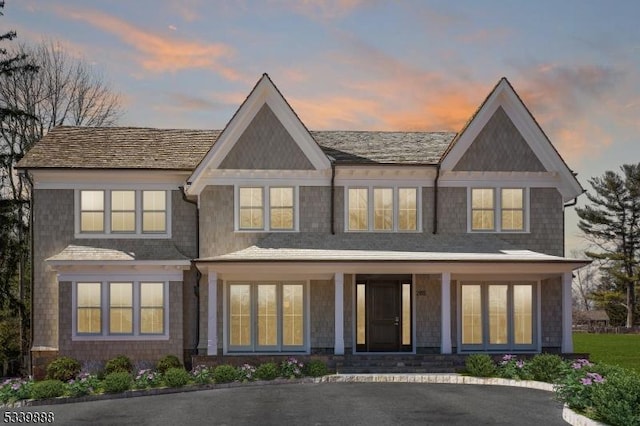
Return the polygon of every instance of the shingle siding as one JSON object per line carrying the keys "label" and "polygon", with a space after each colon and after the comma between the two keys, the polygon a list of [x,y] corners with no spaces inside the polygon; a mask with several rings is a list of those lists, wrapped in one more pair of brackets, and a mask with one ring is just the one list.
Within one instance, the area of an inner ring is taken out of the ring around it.
{"label": "shingle siding", "polygon": [[441,343],[441,281],[440,276],[434,275],[416,275],[414,283],[415,311],[416,337],[415,345],[418,352],[430,352],[439,351]]}

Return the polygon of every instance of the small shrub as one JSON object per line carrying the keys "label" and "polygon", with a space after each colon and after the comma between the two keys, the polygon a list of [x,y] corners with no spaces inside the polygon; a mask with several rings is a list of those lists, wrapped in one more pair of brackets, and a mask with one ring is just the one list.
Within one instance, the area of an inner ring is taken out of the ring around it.
{"label": "small shrub", "polygon": [[113,373],[118,372],[125,372],[131,374],[133,370],[133,366],[131,360],[127,356],[123,355],[119,355],[114,358],[107,361],[105,368],[105,373],[107,376]]}
{"label": "small shrub", "polygon": [[552,354],[537,354],[528,364],[528,370],[531,375],[533,380],[551,383],[555,383],[563,377],[566,372],[566,368],[565,364],[560,356]]}
{"label": "small shrub", "polygon": [[198,384],[208,384],[212,382],[213,376],[213,370],[203,365],[198,365],[191,370],[191,376],[194,382]]}
{"label": "small shrub", "polygon": [[99,381],[96,375],[92,375],[88,373],[81,373],[74,379],[72,379],[67,382],[67,392],[70,396],[74,397],[78,397],[91,394],[97,389],[99,385]]}
{"label": "small shrub", "polygon": [[470,375],[478,377],[490,377],[496,374],[496,367],[493,361],[489,355],[485,354],[472,354],[467,357],[465,363],[466,370]]}
{"label": "small shrub", "polygon": [[640,375],[630,370],[619,369],[608,374],[602,383],[593,387],[593,406],[596,418],[612,425],[640,425]]}
{"label": "small shrub", "polygon": [[170,368],[182,368],[183,366],[179,359],[174,355],[166,355],[157,362],[156,367],[157,371],[163,374]]}
{"label": "small shrub", "polygon": [[313,377],[320,377],[328,374],[328,369],[325,363],[320,360],[310,360],[305,366],[303,371],[305,375]]}
{"label": "small shrub", "polygon": [[106,375],[105,379],[102,382],[102,387],[106,393],[120,393],[130,389],[132,385],[132,379],[131,375],[127,372],[122,371],[118,371]]}
{"label": "small shrub", "polygon": [[251,381],[255,380],[256,369],[257,368],[253,366],[245,363],[237,369],[238,376],[238,380],[243,382],[247,381]]}
{"label": "small shrub", "polygon": [[281,362],[280,367],[280,375],[285,378],[297,378],[302,377],[303,373],[304,364],[293,357],[291,357]]}
{"label": "small shrub", "polygon": [[29,399],[31,396],[31,390],[34,383],[32,380],[26,380],[18,378],[6,379],[0,386],[0,403],[12,403],[20,400]]}
{"label": "small shrub", "polygon": [[183,368],[170,368],[163,374],[163,381],[168,387],[177,388],[185,386],[190,380],[190,376],[188,372]]}
{"label": "small shrub", "polygon": [[72,358],[64,356],[60,356],[53,360],[47,367],[47,379],[58,380],[65,382],[75,378],[81,372],[81,364],[76,360]]}
{"label": "small shrub", "polygon": [[162,381],[162,376],[160,373],[150,369],[144,369],[139,371],[133,380],[133,387],[136,389],[145,389],[159,386]]}
{"label": "small shrub", "polygon": [[31,390],[31,398],[36,399],[42,399],[55,398],[64,395],[65,391],[65,385],[62,381],[55,379],[51,379],[34,383],[34,384]]}
{"label": "small shrub", "polygon": [[522,360],[518,359],[516,355],[506,354],[508,355],[504,355],[497,368],[498,376],[506,379],[525,380],[531,379],[532,377],[529,371],[529,364]]}
{"label": "small shrub", "polygon": [[568,405],[572,409],[578,411],[587,413],[593,407],[593,389],[596,387],[591,385],[600,383],[603,379],[601,369],[597,366],[585,359],[579,359],[567,364],[565,374],[555,387],[555,390],[557,398]]}
{"label": "small shrub", "polygon": [[271,362],[267,362],[257,367],[255,375],[258,380],[274,380],[279,376],[280,372],[278,367],[276,363]]}
{"label": "small shrub", "polygon": [[220,365],[216,366],[213,372],[213,377],[216,383],[229,383],[234,381],[238,379],[238,374],[236,368],[230,365]]}

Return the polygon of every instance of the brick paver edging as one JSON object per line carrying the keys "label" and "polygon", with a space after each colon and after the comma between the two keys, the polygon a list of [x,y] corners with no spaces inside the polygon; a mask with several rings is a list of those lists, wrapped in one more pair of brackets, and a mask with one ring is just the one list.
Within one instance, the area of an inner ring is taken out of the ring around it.
{"label": "brick paver edging", "polygon": [[[68,397],[40,400],[23,400],[15,403],[10,407],[16,407],[51,405],[112,399],[116,399],[196,391],[244,386],[259,386],[301,383],[382,383],[387,382],[449,384],[462,384],[491,385],[521,387],[553,392],[554,388],[552,384],[542,382],[496,378],[484,378],[460,375],[455,373],[445,374],[400,374],[338,374],[325,376],[318,378],[284,379],[278,379],[271,381],[261,381],[240,383],[236,382],[224,384],[192,385],[181,388],[157,388],[142,390],[132,390],[117,394],[110,394],[90,395],[74,398]],[[563,411],[563,419],[573,426],[606,426],[605,424],[592,420],[573,411],[565,405]],[[0,404],[1,408],[9,407]]]}

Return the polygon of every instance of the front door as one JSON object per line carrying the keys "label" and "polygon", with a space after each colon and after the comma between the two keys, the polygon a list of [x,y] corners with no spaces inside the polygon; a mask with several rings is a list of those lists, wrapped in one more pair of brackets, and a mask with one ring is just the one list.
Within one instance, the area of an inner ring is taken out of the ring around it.
{"label": "front door", "polygon": [[358,275],[356,279],[356,352],[399,352],[412,350],[412,328],[411,275]]}

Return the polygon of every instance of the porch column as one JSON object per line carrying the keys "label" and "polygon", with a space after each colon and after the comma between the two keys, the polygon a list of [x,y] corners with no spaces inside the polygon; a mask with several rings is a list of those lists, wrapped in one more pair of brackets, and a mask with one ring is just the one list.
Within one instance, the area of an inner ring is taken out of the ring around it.
{"label": "porch column", "polygon": [[218,342],[217,329],[217,293],[218,277],[216,272],[209,271],[208,276],[208,292],[207,315],[207,355],[211,356],[213,355],[217,355]]}
{"label": "porch column", "polygon": [[562,340],[561,347],[562,353],[573,353],[572,327],[572,279],[573,277],[571,272],[565,272],[562,277]]}
{"label": "porch column", "polygon": [[344,313],[344,274],[336,272],[334,276],[335,288],[335,309],[334,313],[335,323],[335,329],[334,334],[335,338],[334,345],[334,354],[339,355],[344,355],[344,321],[343,317]]}
{"label": "porch column", "polygon": [[451,278],[451,274],[448,272],[443,272],[441,278],[441,354],[452,354],[451,329]]}

